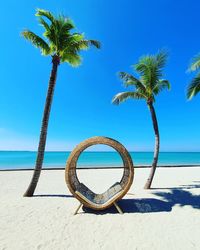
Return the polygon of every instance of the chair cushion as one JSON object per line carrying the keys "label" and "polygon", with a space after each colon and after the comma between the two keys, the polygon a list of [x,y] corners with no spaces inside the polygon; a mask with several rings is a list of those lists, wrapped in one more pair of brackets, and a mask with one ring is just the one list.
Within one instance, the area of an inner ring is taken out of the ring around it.
{"label": "chair cushion", "polygon": [[86,202],[92,205],[100,205],[104,204],[108,202],[119,193],[122,189],[122,188],[119,182],[116,182],[115,184],[111,186],[108,190],[101,194],[96,194],[93,192],[87,187],[82,183],[80,183],[75,193]]}

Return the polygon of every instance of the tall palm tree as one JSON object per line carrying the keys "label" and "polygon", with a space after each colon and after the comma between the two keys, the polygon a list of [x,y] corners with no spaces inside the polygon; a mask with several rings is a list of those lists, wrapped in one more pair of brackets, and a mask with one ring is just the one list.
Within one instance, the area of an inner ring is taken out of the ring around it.
{"label": "tall palm tree", "polygon": [[46,141],[49,118],[53,96],[56,81],[58,66],[62,63],[67,63],[72,66],[78,66],[81,62],[81,57],[78,53],[82,50],[88,49],[92,45],[96,47],[96,48],[100,48],[100,43],[95,40],[86,40],[83,34],[79,33],[73,32],[72,31],[75,27],[72,21],[68,18],[62,15],[54,16],[51,12],[41,9],[37,9],[36,16],[38,16],[38,20],[45,30],[43,34],[44,39],[37,35],[33,32],[29,30],[24,30],[21,35],[26,39],[30,41],[33,45],[41,50],[42,55],[52,57],[52,68],[49,83],[45,106],[43,116],[39,143],[37,156],[35,168],[30,184],[27,190],[24,195],[29,197],[33,195],[39,179],[43,162]]}
{"label": "tall palm tree", "polygon": [[120,72],[119,76],[123,81],[125,87],[134,87],[134,90],[120,93],[115,96],[112,101],[115,104],[119,104],[124,101],[130,98],[138,100],[145,100],[150,111],[155,135],[155,145],[154,156],[151,169],[150,174],[148,178],[144,187],[146,189],[150,189],[157,165],[159,153],[160,142],[160,138],[158,124],[155,110],[154,108],[155,96],[159,94],[162,90],[166,89],[170,89],[170,83],[166,80],[162,79],[163,75],[163,69],[166,63],[167,58],[167,54],[165,51],[161,51],[154,55],[147,55],[140,58],[138,62],[133,67],[136,72],[140,75],[140,78],[137,78],[130,74],[124,72]]}
{"label": "tall palm tree", "polygon": [[192,99],[195,96],[200,92],[200,54],[198,54],[198,55],[194,57],[191,64],[189,68],[189,71],[197,71],[197,74],[192,80],[188,87],[187,92],[187,97],[188,99]]}

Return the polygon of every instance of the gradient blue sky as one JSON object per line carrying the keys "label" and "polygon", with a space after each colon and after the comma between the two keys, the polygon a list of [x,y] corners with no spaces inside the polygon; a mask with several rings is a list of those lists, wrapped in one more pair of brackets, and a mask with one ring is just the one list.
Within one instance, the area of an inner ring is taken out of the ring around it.
{"label": "gradient blue sky", "polygon": [[0,45],[1,49],[0,82],[0,150],[36,150],[38,141],[43,110],[51,67],[51,59],[47,57],[42,57],[37,49],[20,37],[20,33],[24,28],[28,28],[42,35],[42,28],[38,26],[37,19],[34,15],[37,7],[47,9],[56,13],[63,13],[73,19],[79,31],[84,33],[89,38],[101,40],[102,50],[92,49],[83,53],[83,64],[77,68],[71,68],[66,64],[59,67],[57,82],[50,120],[47,144],[47,150],[69,150],[86,138],[97,135],[103,135],[115,138],[124,144],[129,150],[140,151],[152,151],[154,146],[154,136],[149,112],[144,101],[128,101],[119,106],[111,105],[111,99],[115,94],[124,90],[121,82],[117,76],[117,72],[122,71],[132,72],[131,65],[137,61],[138,57],[144,54],[157,52],[159,48],[168,48],[170,55],[164,77],[170,80],[172,87],[170,92],[163,92],[157,99],[155,106],[159,122],[161,138],[161,151],[200,151],[200,95],[189,102],[185,98],[186,87],[192,76],[186,72],[190,59],[200,51],[200,41],[199,22],[200,0],[151,0],[108,0],[91,0],[77,1],[71,0],[49,1],[20,1],[9,0],[1,2],[1,13],[0,17],[1,33]]}

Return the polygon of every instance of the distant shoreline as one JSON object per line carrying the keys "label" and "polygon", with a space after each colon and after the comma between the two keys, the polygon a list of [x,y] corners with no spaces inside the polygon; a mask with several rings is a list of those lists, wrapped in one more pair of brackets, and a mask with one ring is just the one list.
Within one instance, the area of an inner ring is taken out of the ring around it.
{"label": "distant shoreline", "polygon": [[[161,151],[158,153],[200,153],[200,151]],[[23,152],[21,153],[26,152],[37,153],[37,151],[33,150],[0,150],[0,152]],[[49,151],[45,151],[45,153],[70,153],[74,150],[73,149],[71,150],[61,150]],[[98,150],[100,151],[93,151],[87,150],[84,152],[95,153],[110,153],[115,152],[115,150],[107,151],[101,150],[103,151]],[[137,151],[137,150],[135,151],[129,150],[129,153],[154,153],[154,151]]]}
{"label": "distant shoreline", "polygon": [[[97,169],[121,169],[124,167],[120,166],[92,166],[94,167],[88,166],[84,166],[86,167],[79,167],[76,169],[80,170]],[[174,165],[170,164],[171,165],[160,165],[156,167],[161,168],[177,168],[194,167],[200,167],[200,164],[183,164],[177,165],[179,164]],[[33,168],[16,168],[8,169],[4,168],[6,169],[0,169],[0,172],[7,171],[32,171],[35,169]],[[65,170],[65,167],[46,167],[42,168],[42,172],[44,170]],[[150,165],[134,165],[135,168],[149,168],[152,166]]]}

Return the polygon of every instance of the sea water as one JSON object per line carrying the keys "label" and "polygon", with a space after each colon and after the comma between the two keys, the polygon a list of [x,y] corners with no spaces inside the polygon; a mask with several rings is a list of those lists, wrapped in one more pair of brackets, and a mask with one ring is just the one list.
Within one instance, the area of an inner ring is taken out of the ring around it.
{"label": "sea water", "polygon": [[[0,151],[0,169],[6,169],[33,168],[35,163],[37,152],[25,151]],[[117,152],[83,152],[80,156],[78,162],[78,167],[82,168],[85,167],[96,167],[100,166],[105,167],[122,166],[123,164],[121,158]],[[159,165],[195,165],[200,164],[200,152],[161,152],[159,155]],[[47,167],[52,168],[65,167],[70,152],[46,152],[44,159],[44,168]],[[132,158],[135,165],[150,165],[152,161],[153,157],[153,152],[130,152]]]}

